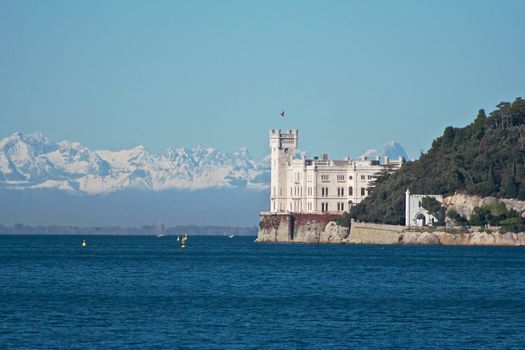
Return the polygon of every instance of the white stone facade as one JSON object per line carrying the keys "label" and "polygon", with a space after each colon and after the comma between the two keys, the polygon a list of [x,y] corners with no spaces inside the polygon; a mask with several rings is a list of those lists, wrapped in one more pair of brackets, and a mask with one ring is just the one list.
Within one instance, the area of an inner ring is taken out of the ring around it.
{"label": "white stone facade", "polygon": [[443,197],[440,195],[411,195],[408,189],[405,193],[405,226],[431,226],[438,221],[438,219],[421,206],[423,197],[431,197],[437,199],[441,204],[443,201]]}
{"label": "white stone facade", "polygon": [[391,169],[399,169],[404,161],[403,157],[395,161],[385,159],[385,164],[381,165],[379,160],[353,160],[349,157],[345,160],[329,160],[327,156],[311,159],[296,159],[295,155],[298,144],[298,130],[294,129],[284,133],[278,129],[269,131],[269,141],[271,152],[271,161],[270,212],[275,213],[282,212],[305,213],[341,213],[349,211],[350,207],[360,202],[368,196],[368,189],[377,174],[387,166]]}

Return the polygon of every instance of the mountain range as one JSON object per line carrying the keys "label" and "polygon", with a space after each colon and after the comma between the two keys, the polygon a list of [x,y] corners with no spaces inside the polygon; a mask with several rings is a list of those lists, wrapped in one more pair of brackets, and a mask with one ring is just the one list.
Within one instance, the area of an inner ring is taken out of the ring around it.
{"label": "mountain range", "polygon": [[[18,132],[0,140],[0,224],[9,225],[20,223],[27,225],[124,226],[126,227],[157,223],[160,217],[168,225],[192,225],[253,226],[257,221],[259,212],[268,206],[270,170],[269,155],[259,160],[253,158],[245,147],[229,154],[212,147],[201,145],[191,148],[169,148],[162,154],[151,153],[143,146],[117,151],[98,150],[94,152],[79,143],[67,141],[55,142],[40,133],[24,134]],[[388,152],[390,147],[386,146],[378,150],[379,155],[388,154],[392,159],[399,156]],[[298,156],[306,154],[298,152]]]}
{"label": "mountain range", "polygon": [[[90,194],[99,194],[128,189],[140,189],[156,191],[174,189],[239,188],[262,190],[269,186],[269,156],[259,160],[253,159],[246,148],[242,148],[233,153],[224,153],[213,147],[201,145],[191,148],[169,148],[162,154],[151,153],[142,145],[129,149],[114,151],[101,150],[93,151],[76,142],[65,141],[54,142],[40,133],[24,134],[17,132],[0,140],[0,188],[9,189],[55,189],[63,191]],[[408,158],[403,148],[399,143],[392,141],[378,149],[370,149],[359,157],[377,158],[387,156],[394,160],[401,156]]]}
{"label": "mountain range", "polygon": [[251,189],[263,189],[268,186],[269,174],[269,163],[265,161],[256,161],[250,155],[247,149],[242,148],[233,153],[225,153],[208,146],[200,145],[190,149],[184,148],[169,148],[161,155],[151,153],[142,145],[130,149],[118,151],[92,151],[76,142],[63,141],[55,143],[40,133],[24,135],[19,132],[0,140],[0,186],[4,188],[21,189],[35,189],[52,188],[72,192],[91,194],[100,194],[126,189],[166,190],[175,188],[180,189],[196,189],[228,187],[239,187]]}

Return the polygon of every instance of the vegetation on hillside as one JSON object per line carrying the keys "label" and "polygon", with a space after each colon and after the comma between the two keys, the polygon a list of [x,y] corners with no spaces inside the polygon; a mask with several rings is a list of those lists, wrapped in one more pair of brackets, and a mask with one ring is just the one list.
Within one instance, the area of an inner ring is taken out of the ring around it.
{"label": "vegetation on hillside", "polygon": [[463,226],[469,225],[486,227],[487,226],[501,226],[500,232],[525,232],[525,218],[522,218],[516,210],[511,209],[507,209],[504,203],[500,201],[494,201],[492,204],[474,208],[469,221],[464,216],[460,215],[456,210],[448,210],[448,216],[456,225]]}
{"label": "vegetation on hillside", "polygon": [[447,127],[442,136],[434,140],[430,149],[426,154],[422,154],[419,160],[406,163],[400,170],[393,172],[386,170],[378,176],[371,190],[370,196],[351,210],[350,216],[361,221],[404,224],[404,194],[408,187],[413,194],[441,194],[445,196],[458,192],[483,196],[492,196],[502,198],[514,198],[525,200],[525,100],[517,98],[513,103],[503,102],[487,117],[483,108],[471,124],[462,128]]}

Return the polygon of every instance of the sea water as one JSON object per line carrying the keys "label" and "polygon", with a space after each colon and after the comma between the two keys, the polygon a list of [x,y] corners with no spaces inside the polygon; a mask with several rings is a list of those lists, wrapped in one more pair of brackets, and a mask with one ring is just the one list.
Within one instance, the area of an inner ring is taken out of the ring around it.
{"label": "sea water", "polygon": [[[44,348],[90,349],[94,348],[241,349],[318,349],[363,348],[490,349],[525,348],[525,247],[471,247],[255,244],[254,237],[190,237],[185,251],[173,236],[162,239],[144,236],[0,236],[0,348]],[[80,247],[83,239],[88,243],[86,248]]]}

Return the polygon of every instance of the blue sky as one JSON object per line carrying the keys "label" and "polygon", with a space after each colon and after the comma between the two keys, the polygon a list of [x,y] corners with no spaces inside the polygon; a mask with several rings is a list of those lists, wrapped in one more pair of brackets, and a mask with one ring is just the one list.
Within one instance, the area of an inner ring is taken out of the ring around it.
{"label": "blue sky", "polygon": [[[525,1],[140,1],[2,1],[0,8],[0,138],[19,130],[23,132],[40,131],[53,139],[78,141],[93,149],[120,149],[142,144],[155,153],[169,146],[186,147],[204,143],[229,152],[245,145],[257,158],[267,153],[267,128],[300,128],[300,147],[312,153],[328,153],[332,157],[354,155],[393,139],[402,143],[410,154],[416,155],[449,125],[462,126],[470,122],[481,107],[489,111],[499,102],[525,95]],[[284,120],[279,117],[280,109],[287,111]]]}

